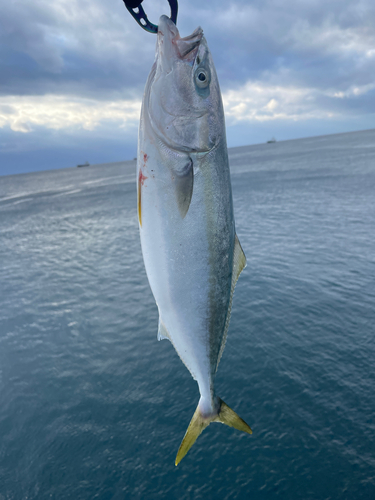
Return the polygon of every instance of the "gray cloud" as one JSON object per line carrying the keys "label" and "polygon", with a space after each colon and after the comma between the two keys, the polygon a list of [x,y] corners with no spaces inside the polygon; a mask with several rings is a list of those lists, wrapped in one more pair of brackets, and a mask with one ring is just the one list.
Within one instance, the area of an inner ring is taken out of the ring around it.
{"label": "gray cloud", "polygon": [[[221,0],[209,3],[193,0],[180,1],[179,28],[183,35],[189,34],[199,23],[203,27],[214,57],[223,89],[232,88],[251,79],[263,79],[267,81],[277,78],[284,84],[292,82],[322,88],[337,87],[343,90],[353,84],[366,84],[374,78],[375,56],[366,55],[375,45],[375,10],[370,0],[355,3],[351,0],[303,2],[292,0],[287,2],[275,0],[246,2]],[[29,3],[11,2],[3,3],[0,24],[0,56],[2,63],[0,78],[0,93],[31,94],[60,93],[87,96],[121,96],[140,95],[154,56],[155,37],[144,32],[133,21],[120,0],[103,3],[98,0],[62,0],[54,2],[35,0]],[[151,19],[156,22],[159,13],[167,11],[167,0],[147,1],[143,2]]]}
{"label": "gray cloud", "polygon": [[[0,93],[4,95],[12,93],[21,95],[28,94],[61,93],[87,96],[87,92],[99,97],[103,90],[107,95],[111,92],[131,93],[138,90],[138,86],[144,83],[144,76],[153,60],[155,39],[139,29],[134,31],[133,22],[121,1],[103,3],[97,0],[90,1],[80,0],[49,2],[42,0],[36,0],[28,3],[7,3],[3,6],[0,21],[0,58],[2,69],[0,73]],[[142,75],[143,61],[147,64]]]}

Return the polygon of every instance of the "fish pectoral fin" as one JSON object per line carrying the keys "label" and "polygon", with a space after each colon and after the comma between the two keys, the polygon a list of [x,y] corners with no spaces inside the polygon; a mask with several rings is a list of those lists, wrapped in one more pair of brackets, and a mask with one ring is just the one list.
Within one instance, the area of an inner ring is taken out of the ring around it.
{"label": "fish pectoral fin", "polygon": [[252,435],[252,430],[245,421],[234,412],[225,402],[218,398],[219,404],[217,412],[208,417],[203,416],[198,405],[183,439],[180,446],[176,457],[175,464],[177,466],[179,462],[183,459],[204,429],[212,422],[217,422],[222,423]]}
{"label": "fish pectoral fin", "polygon": [[170,337],[168,332],[163,322],[159,316],[158,332],[157,339],[159,341],[165,339],[169,339],[170,341]]}
{"label": "fish pectoral fin", "polygon": [[174,150],[172,151],[167,148],[161,148],[160,152],[164,165],[170,170],[171,180],[175,193],[178,209],[182,219],[185,217],[189,209],[193,193],[194,177],[194,167],[192,158],[185,152]]}
{"label": "fish pectoral fin", "polygon": [[174,168],[172,172],[172,178],[175,189],[177,203],[180,214],[183,219],[188,212],[192,197],[193,192],[194,178],[194,174],[193,163],[192,159],[188,156],[188,161],[185,156],[185,163],[179,168]]}

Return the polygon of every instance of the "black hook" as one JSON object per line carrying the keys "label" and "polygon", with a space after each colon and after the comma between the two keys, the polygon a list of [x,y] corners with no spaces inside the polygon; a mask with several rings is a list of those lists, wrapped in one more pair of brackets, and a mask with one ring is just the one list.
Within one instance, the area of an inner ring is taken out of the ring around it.
{"label": "black hook", "polygon": [[[158,26],[154,24],[149,21],[145,12],[141,4],[143,0],[123,0],[126,7],[130,13],[140,26],[148,32],[156,34],[158,30]],[[177,20],[178,6],[177,0],[168,0],[169,6],[170,4],[171,14],[170,19],[176,24]]]}

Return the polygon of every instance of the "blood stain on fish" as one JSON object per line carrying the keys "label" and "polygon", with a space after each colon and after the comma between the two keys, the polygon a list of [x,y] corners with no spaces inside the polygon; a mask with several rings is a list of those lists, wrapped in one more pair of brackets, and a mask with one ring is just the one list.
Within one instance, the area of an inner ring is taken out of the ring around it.
{"label": "blood stain on fish", "polygon": [[144,182],[148,177],[143,174],[142,170],[139,171],[139,176],[138,180],[139,184],[144,185]]}

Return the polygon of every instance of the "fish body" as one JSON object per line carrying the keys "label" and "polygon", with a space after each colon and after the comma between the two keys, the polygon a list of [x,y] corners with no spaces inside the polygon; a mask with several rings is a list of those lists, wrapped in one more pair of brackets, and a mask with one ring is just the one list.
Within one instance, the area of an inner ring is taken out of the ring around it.
{"label": "fish body", "polygon": [[219,421],[251,433],[251,429],[215,394],[214,381],[216,372],[225,343],[229,322],[234,286],[246,260],[235,232],[231,185],[227,151],[223,108],[218,80],[207,43],[200,28],[187,38],[181,38],[175,24],[163,15],[159,21],[156,58],[147,82],[143,99],[139,132],[137,172],[138,214],[142,251],[148,279],[159,310],[158,339],[168,338],[198,384],[201,398],[177,456],[176,464],[182,459],[203,429],[212,421]]}

